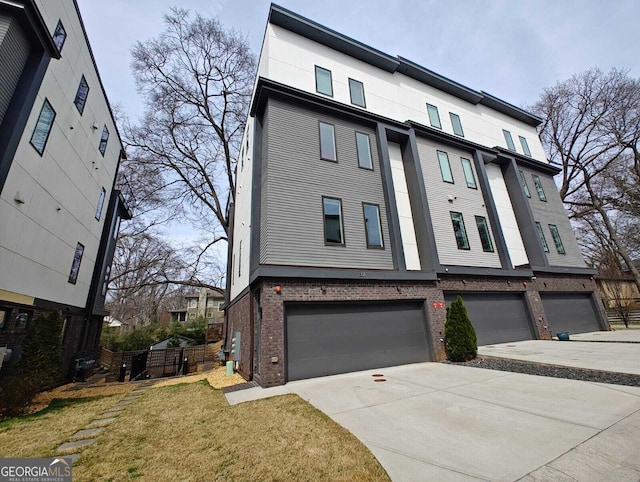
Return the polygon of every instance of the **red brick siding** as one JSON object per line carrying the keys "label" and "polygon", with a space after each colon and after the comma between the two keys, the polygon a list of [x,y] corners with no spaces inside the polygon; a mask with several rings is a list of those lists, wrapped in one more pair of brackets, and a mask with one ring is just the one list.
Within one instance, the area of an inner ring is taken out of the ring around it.
{"label": "red brick siding", "polygon": [[228,328],[226,349],[231,350],[232,337],[237,330],[241,333],[240,359],[238,365],[238,372],[247,380],[251,379],[253,368],[253,354],[251,350],[253,335],[251,332],[251,299],[252,293],[248,292],[236,302],[230,306],[227,311],[228,321]]}

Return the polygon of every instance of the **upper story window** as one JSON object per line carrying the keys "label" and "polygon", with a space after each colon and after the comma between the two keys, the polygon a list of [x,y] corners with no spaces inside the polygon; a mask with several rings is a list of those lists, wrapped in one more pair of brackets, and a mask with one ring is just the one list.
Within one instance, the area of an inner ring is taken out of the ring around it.
{"label": "upper story window", "polygon": [[219,302],[217,306],[217,310],[218,312],[222,312],[223,310],[223,308],[222,308],[224,304],[224,302]]}
{"label": "upper story window", "polygon": [[324,234],[325,238],[325,244],[330,245],[344,245],[344,234],[342,216],[341,199],[323,197]]}
{"label": "upper story window", "polygon": [[70,272],[68,282],[72,284],[76,284],[83,255],[84,249],[84,245],[78,242],[74,255]]}
{"label": "upper story window", "polygon": [[521,184],[526,196],[529,198],[531,197],[530,191],[527,183],[526,178],[522,170],[518,170],[519,173]]}
{"label": "upper story window", "polygon": [[97,205],[95,216],[95,220],[100,220],[106,194],[106,191],[104,187],[103,188],[102,186],[101,191]]}
{"label": "upper story window", "polygon": [[528,144],[527,139],[521,136],[519,136],[519,140],[523,150],[523,152],[526,156],[531,157],[531,153]]}
{"label": "upper story window", "polygon": [[547,200],[545,193],[543,189],[540,177],[536,175],[532,174],[532,176],[537,193],[540,200],[546,202]]}
{"label": "upper story window", "polygon": [[557,250],[558,254],[566,254],[566,252],[561,239],[557,226],[552,224],[549,224],[549,228]]}
{"label": "upper story window", "polygon": [[549,252],[549,248],[546,239],[541,225],[539,222],[535,222],[537,232],[544,251],[544,252],[548,253]]}
{"label": "upper story window", "polygon": [[74,104],[78,110],[81,115],[82,115],[85,105],[86,101],[89,91],[89,87],[84,75],[83,75],[79,84],[76,95],[74,100]]}
{"label": "upper story window", "polygon": [[462,213],[456,212],[450,212],[450,215],[452,223],[458,249],[469,250],[470,248],[466,231],[465,227]]}
{"label": "upper story window", "polygon": [[484,252],[493,252],[494,250],[487,221],[485,217],[475,216],[475,219],[482,246]]}
{"label": "upper story window", "polygon": [[470,160],[465,158],[461,158],[462,167],[467,185],[468,188],[477,189],[477,186],[473,171],[472,165]]}
{"label": "upper story window", "polygon": [[320,156],[322,160],[337,161],[337,157],[335,135],[335,127],[331,124],[319,122],[320,148]]}
{"label": "upper story window", "polygon": [[370,144],[370,139],[369,135],[364,133],[356,132],[356,144],[359,167],[366,169],[372,170],[373,168],[371,151]]}
{"label": "upper story window", "polygon": [[366,107],[364,89],[363,83],[359,81],[349,78],[350,99],[352,104],[362,107]]}
{"label": "upper story window", "polygon": [[315,69],[316,91],[319,93],[324,94],[329,96],[333,96],[332,81],[332,76],[331,71],[315,65]]}
{"label": "upper story window", "polygon": [[104,125],[99,145],[99,150],[104,157],[105,153],[109,136],[109,132],[106,125]]}
{"label": "upper story window", "polygon": [[454,134],[459,136],[464,137],[464,134],[460,118],[457,114],[453,113],[450,112],[450,117],[452,124]]}
{"label": "upper story window", "polygon": [[43,154],[56,114],[56,113],[47,99],[45,99],[33,132],[30,141],[31,145],[35,148],[37,152],[41,155]]}
{"label": "upper story window", "polygon": [[508,131],[503,129],[503,132],[507,146],[508,149],[514,152],[516,152],[516,150],[514,142],[511,133]]}
{"label": "upper story window", "polygon": [[441,125],[438,109],[435,105],[427,104],[427,107],[430,124],[433,127],[440,129],[442,128]]}
{"label": "upper story window", "polygon": [[449,161],[448,154],[443,151],[437,151],[438,159],[441,173],[443,181],[449,183],[454,183],[454,181]]}
{"label": "upper story window", "polygon": [[194,308],[198,307],[197,306],[197,299],[191,299],[189,303],[189,307]]}
{"label": "upper story window", "polygon": [[214,300],[212,299],[207,299],[206,305],[208,309],[208,307],[213,307],[214,305]]}
{"label": "upper story window", "polygon": [[63,46],[67,36],[66,31],[60,19],[57,24],[56,28],[52,37],[54,43],[58,49],[58,51],[62,51]]}
{"label": "upper story window", "polygon": [[371,204],[363,203],[363,211],[365,223],[365,228],[368,248],[383,248],[383,242],[380,218],[379,206],[375,204]]}

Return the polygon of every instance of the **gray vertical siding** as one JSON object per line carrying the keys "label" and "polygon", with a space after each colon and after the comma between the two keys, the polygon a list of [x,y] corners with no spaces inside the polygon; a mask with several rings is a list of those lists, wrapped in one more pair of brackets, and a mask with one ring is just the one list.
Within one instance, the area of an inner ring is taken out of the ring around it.
{"label": "gray vertical siding", "polygon": [[1,124],[21,75],[30,52],[30,45],[22,30],[19,25],[18,21],[6,16],[0,15],[0,124]]}
{"label": "gray vertical siding", "polygon": [[[540,173],[519,166],[518,168],[524,172],[532,198],[527,198],[535,221],[541,223],[549,249],[549,253],[545,253],[550,266],[581,267],[586,267],[584,260],[566,213],[553,178],[547,174]],[[566,252],[565,255],[558,254],[548,224],[556,224]],[[548,202],[543,202],[539,198],[533,181],[532,174],[539,176]]]}
{"label": "gray vertical siding", "polygon": [[[440,263],[446,265],[502,268],[493,233],[492,236],[494,252],[484,252],[475,222],[475,215],[485,217],[490,228],[492,229],[476,170],[472,153],[418,137],[417,144],[432,221]],[[469,250],[458,250],[450,217],[450,211],[462,212],[470,248]],[[442,179],[436,150],[447,152],[455,184],[446,183]],[[471,161],[478,189],[467,188],[460,158],[465,157]],[[449,196],[456,197],[453,201],[449,202]]]}
{"label": "gray vertical siding", "polygon": [[[263,155],[261,215],[260,264],[273,264],[318,267],[393,269],[393,264],[375,131],[370,128],[314,112],[274,99],[269,101],[265,116]],[[324,239],[322,195],[342,199],[345,246],[326,246]],[[362,202],[379,204],[385,249],[367,249],[362,206]],[[318,121],[330,123],[335,126],[338,163],[320,160]],[[355,135],[356,131],[369,133],[374,170],[361,169],[358,165]]]}

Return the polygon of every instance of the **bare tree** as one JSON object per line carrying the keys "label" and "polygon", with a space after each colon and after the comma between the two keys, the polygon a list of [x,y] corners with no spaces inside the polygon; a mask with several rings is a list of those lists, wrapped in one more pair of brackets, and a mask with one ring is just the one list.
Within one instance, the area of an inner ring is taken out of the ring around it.
{"label": "bare tree", "polygon": [[197,14],[193,15],[187,10],[174,8],[165,18],[166,29],[159,37],[145,42],[138,42],[133,49],[132,69],[139,90],[145,99],[147,110],[139,125],[126,128],[124,135],[130,157],[139,164],[142,171],[155,173],[163,180],[158,185],[165,203],[181,210],[184,217],[190,219],[197,228],[207,227],[210,238],[201,249],[205,251],[218,242],[227,240],[229,225],[229,205],[235,193],[235,168],[245,124],[255,74],[256,64],[246,40],[234,31],[225,31],[216,19],[207,19]]}
{"label": "bare tree", "polygon": [[623,223],[619,202],[621,196],[619,180],[620,174],[634,168],[634,159],[638,159],[638,140],[640,136],[640,81],[628,77],[627,73],[614,69],[606,74],[596,68],[574,76],[570,79],[544,91],[540,99],[531,109],[544,119],[540,133],[549,161],[562,169],[562,178],[559,191],[571,218],[592,234],[586,240],[586,244],[579,239],[583,247],[589,247],[595,239],[608,245],[624,263],[640,288],[640,275],[632,261],[628,245],[622,237],[622,232],[619,228]]}

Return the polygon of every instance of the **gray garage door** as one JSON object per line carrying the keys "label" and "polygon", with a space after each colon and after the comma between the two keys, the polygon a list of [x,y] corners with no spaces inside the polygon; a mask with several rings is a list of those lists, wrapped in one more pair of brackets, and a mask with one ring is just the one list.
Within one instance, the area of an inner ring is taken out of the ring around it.
{"label": "gray garage door", "polygon": [[600,324],[592,303],[590,295],[576,294],[541,294],[541,298],[551,333],[555,336],[558,332],[579,333],[597,331],[601,330]]}
{"label": "gray garage door", "polygon": [[367,302],[363,303],[289,303],[285,304],[287,347],[287,380],[294,380],[425,361],[432,359],[429,353],[421,302],[382,303]]}
{"label": "gray garage door", "polygon": [[524,300],[522,295],[513,293],[445,293],[445,300],[448,306],[458,294],[462,296],[469,315],[476,332],[479,346],[492,344],[526,340],[534,338]]}

